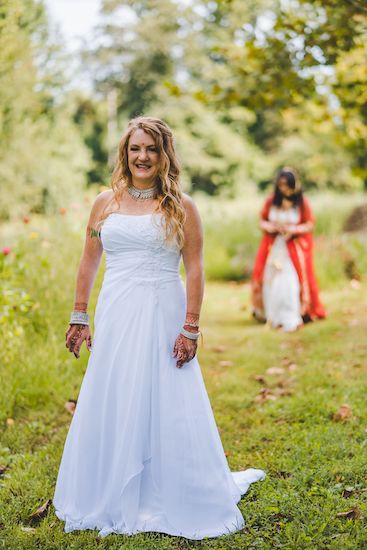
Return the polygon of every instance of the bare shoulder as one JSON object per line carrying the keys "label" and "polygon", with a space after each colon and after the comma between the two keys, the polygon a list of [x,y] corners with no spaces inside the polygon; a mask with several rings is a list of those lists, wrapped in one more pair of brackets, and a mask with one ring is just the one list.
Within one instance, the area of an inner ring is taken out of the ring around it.
{"label": "bare shoulder", "polygon": [[92,206],[90,214],[91,218],[96,219],[98,219],[104,208],[110,201],[113,197],[113,191],[112,189],[108,189],[99,193],[95,198]]}
{"label": "bare shoulder", "polygon": [[186,251],[193,247],[197,247],[199,250],[202,245],[203,237],[203,228],[199,211],[195,203],[191,197],[187,194],[183,194],[183,204],[185,209],[186,215],[186,220],[184,225],[185,243],[186,243],[185,248]]}
{"label": "bare shoulder", "polygon": [[99,193],[96,197],[94,202],[93,207],[102,208],[112,199],[113,195],[113,191],[112,189],[108,189]]}
{"label": "bare shoulder", "polygon": [[183,192],[183,203],[186,213],[187,218],[195,218],[199,220],[200,220],[200,217],[198,209],[195,203],[191,197],[187,194]]}

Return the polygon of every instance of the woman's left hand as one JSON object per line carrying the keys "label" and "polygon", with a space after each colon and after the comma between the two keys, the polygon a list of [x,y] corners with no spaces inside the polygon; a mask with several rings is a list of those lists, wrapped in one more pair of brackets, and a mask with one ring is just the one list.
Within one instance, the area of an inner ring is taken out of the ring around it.
{"label": "woman's left hand", "polygon": [[176,366],[177,368],[181,368],[185,362],[189,362],[195,357],[197,349],[197,340],[192,340],[188,338],[181,334],[180,333],[176,340],[174,346],[173,353],[173,357],[177,359]]}
{"label": "woman's left hand", "polygon": [[281,233],[285,240],[289,240],[291,238],[296,234],[296,230],[294,225],[290,224],[285,224],[282,226]]}

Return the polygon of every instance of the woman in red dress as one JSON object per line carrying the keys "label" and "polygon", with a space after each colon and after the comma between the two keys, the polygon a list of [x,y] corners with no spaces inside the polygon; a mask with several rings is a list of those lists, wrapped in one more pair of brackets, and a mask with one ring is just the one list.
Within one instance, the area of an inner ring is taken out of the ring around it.
{"label": "woman in red dress", "polygon": [[256,319],[267,322],[274,327],[281,327],[288,332],[294,330],[305,322],[326,317],[325,309],[320,301],[318,287],[313,264],[313,241],[312,232],[314,224],[314,217],[308,200],[304,197],[298,175],[293,169],[285,167],[277,175],[273,192],[266,200],[260,214],[260,224],[263,234],[257,254],[252,277],[252,298],[253,314]]}

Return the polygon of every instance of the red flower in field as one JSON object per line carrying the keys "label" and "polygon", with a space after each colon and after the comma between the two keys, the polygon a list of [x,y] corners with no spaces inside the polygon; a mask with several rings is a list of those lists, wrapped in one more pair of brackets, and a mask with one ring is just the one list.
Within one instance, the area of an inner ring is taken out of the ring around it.
{"label": "red flower in field", "polygon": [[2,250],[3,255],[7,255],[11,252],[11,248],[9,247],[4,247]]}
{"label": "red flower in field", "polygon": [[30,223],[31,220],[30,219],[28,216],[24,216],[23,219],[23,223],[26,224]]}
{"label": "red flower in field", "polygon": [[59,210],[59,211],[61,215],[65,215],[67,211],[68,210],[64,207],[61,207]]}

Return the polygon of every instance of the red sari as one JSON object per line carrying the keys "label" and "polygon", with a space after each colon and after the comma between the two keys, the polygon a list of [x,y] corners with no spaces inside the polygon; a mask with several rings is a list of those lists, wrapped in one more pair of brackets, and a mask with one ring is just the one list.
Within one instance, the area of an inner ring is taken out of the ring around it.
{"label": "red sari", "polygon": [[[297,235],[292,237],[286,241],[289,255],[298,275],[300,283],[300,292],[301,314],[303,318],[312,320],[326,318],[326,312],[319,298],[319,292],[313,264],[313,241],[312,232]],[[277,235],[264,232],[257,254],[254,268],[252,276],[252,303],[255,315],[265,320],[262,292],[263,276],[267,257]],[[310,205],[307,199],[303,197],[303,203],[300,208],[300,218],[298,223],[303,224],[309,222],[315,222]],[[262,220],[268,220],[270,209],[273,203],[273,194],[265,202],[260,215]]]}

